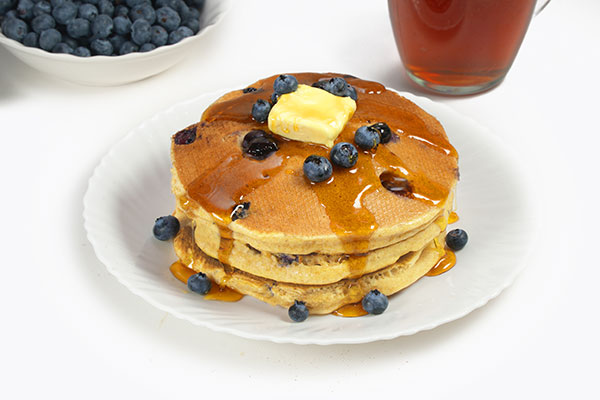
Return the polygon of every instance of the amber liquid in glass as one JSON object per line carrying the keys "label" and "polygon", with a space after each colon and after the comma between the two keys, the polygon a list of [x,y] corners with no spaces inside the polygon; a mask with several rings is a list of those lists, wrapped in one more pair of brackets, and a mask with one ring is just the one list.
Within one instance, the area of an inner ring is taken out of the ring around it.
{"label": "amber liquid in glass", "polygon": [[397,45],[406,70],[411,78],[420,84],[436,91],[452,94],[468,94],[485,90],[501,82],[515,58],[533,14],[536,0],[388,0],[390,16]]}

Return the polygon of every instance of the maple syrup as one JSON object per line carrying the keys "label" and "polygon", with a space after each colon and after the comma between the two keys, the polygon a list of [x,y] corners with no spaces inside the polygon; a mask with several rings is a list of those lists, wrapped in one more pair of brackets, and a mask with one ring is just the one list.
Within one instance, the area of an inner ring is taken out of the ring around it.
{"label": "maple syrup", "polygon": [[368,314],[363,308],[361,303],[356,303],[350,304],[343,306],[336,310],[332,312],[332,315],[343,317],[358,317],[363,316]]}
{"label": "maple syrup", "polygon": [[[240,300],[244,295],[228,287],[218,285],[213,282],[210,291],[203,298],[207,300],[215,300],[227,302],[235,302]],[[197,272],[187,266],[180,261],[176,261],[170,266],[170,270],[174,277],[187,285],[188,279]]]}
{"label": "maple syrup", "polygon": [[452,224],[458,221],[459,219],[459,217],[457,213],[453,211],[449,214],[448,220],[448,224]]}
{"label": "maple syrup", "polygon": [[[325,182],[317,183],[306,181],[312,188],[329,219],[331,229],[339,238],[346,254],[357,255],[349,258],[351,276],[359,276],[365,267],[371,234],[379,228],[375,218],[364,202],[370,193],[386,188],[396,194],[404,195],[435,206],[448,197],[449,189],[441,186],[429,178],[426,171],[413,171],[385,144],[372,151],[360,151],[355,167],[347,169],[335,167],[332,177]],[[288,160],[294,156],[303,159],[313,154],[328,157],[330,149],[321,145],[290,140],[274,135],[278,149],[263,160],[258,160],[244,156],[241,147],[238,154],[223,154],[223,159],[194,179],[188,186],[188,196],[212,215],[221,235],[218,258],[223,263],[228,264],[233,242],[230,227],[232,210],[244,201],[245,197],[280,173],[290,174],[290,169],[286,167]],[[396,96],[387,91],[383,85],[347,76],[343,76],[358,92],[357,109],[352,119],[365,125],[380,121],[387,123],[395,134],[390,144],[399,140],[417,140],[449,157],[457,157],[456,151],[443,136],[431,133],[424,121],[415,117],[410,109],[390,107],[386,100]],[[255,129],[265,130],[266,126],[253,120],[251,114],[252,105],[259,99],[271,98],[274,77],[255,86],[257,90],[211,105],[203,114],[201,123],[206,124],[233,121],[245,123],[248,132]],[[332,75],[302,73],[294,75],[301,84],[311,85],[319,80],[330,79]],[[336,141],[354,142],[354,130],[344,129]],[[400,194],[400,182],[405,182],[405,190]],[[379,121],[370,121],[376,115]],[[252,203],[248,210],[252,214]]]}
{"label": "maple syrup", "polygon": [[425,276],[436,276],[446,272],[455,266],[456,262],[456,258],[455,253],[451,250],[445,247],[444,253],[438,262],[434,266]]}

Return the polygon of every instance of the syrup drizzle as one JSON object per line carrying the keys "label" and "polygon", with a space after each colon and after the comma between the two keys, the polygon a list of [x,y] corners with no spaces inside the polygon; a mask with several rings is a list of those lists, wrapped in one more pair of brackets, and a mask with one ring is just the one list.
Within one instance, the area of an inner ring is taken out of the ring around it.
{"label": "syrup drizzle", "polygon": [[[207,300],[215,300],[229,302],[235,302],[240,300],[244,295],[228,287],[218,285],[213,282],[210,291],[203,298]],[[176,261],[170,266],[170,270],[174,277],[187,285],[187,280],[197,272],[188,267],[180,261]]]}
{"label": "syrup drizzle", "polygon": [[[435,206],[445,201],[449,190],[430,180],[425,173],[408,169],[399,156],[387,145],[380,145],[375,151],[359,151],[359,158],[355,167],[348,169],[334,167],[332,178],[325,182],[310,184],[329,218],[332,231],[340,238],[346,254],[353,254],[349,259],[351,276],[359,276],[365,265],[370,236],[378,227],[376,219],[365,204],[365,200],[373,191],[384,190],[381,177],[403,179],[410,183],[410,192],[397,194],[413,198]],[[227,265],[233,244],[229,213],[249,194],[282,171],[289,172],[285,167],[291,157],[305,158],[312,153],[328,157],[329,149],[323,146],[289,140],[277,136],[279,150],[261,161],[244,157],[242,153],[225,156],[216,166],[195,179],[188,187],[188,195],[212,215],[219,228],[221,238],[218,259]],[[394,133],[392,142],[416,140],[424,146],[432,147],[448,156],[456,157],[456,150],[443,138],[432,134],[425,123],[408,108],[392,108],[386,100],[390,95],[383,85],[346,76],[347,83],[354,86],[358,94],[357,109],[352,119],[364,125],[380,121],[386,122]],[[217,123],[221,121],[233,121],[245,123],[248,129],[266,129],[266,125],[257,123],[251,116],[252,105],[258,99],[269,99],[272,92],[273,77],[264,81],[257,90],[210,106],[202,116],[203,123]],[[295,75],[299,82],[310,85],[318,80],[329,79],[334,75],[304,73]],[[353,142],[354,130],[345,128],[336,141]]]}
{"label": "syrup drizzle", "polygon": [[445,247],[444,253],[440,259],[436,264],[425,276],[436,276],[442,274],[446,272],[456,265],[456,258],[455,253],[451,250]]}
{"label": "syrup drizzle", "polygon": [[361,303],[356,303],[350,304],[343,306],[336,310],[332,312],[332,315],[343,317],[358,317],[363,316],[368,314],[363,308]]}

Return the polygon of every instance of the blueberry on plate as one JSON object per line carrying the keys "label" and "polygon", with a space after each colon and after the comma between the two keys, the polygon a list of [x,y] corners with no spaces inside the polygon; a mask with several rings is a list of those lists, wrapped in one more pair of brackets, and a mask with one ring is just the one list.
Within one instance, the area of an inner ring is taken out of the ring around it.
{"label": "blueberry on plate", "polygon": [[331,79],[330,80],[327,87],[329,92],[337,96],[341,96],[343,97],[345,95],[347,86],[347,82],[343,78],[339,77],[335,77]]}
{"label": "blueberry on plate", "polygon": [[271,105],[267,101],[262,99],[258,99],[252,106],[252,116],[257,122],[262,123],[267,121],[269,113],[271,109]]}
{"label": "blueberry on plate", "polygon": [[362,126],[355,132],[355,136],[354,140],[357,145],[362,149],[367,150],[372,149],[376,149],[381,141],[381,137],[379,131],[369,126]]}
{"label": "blueberry on plate", "polygon": [[391,130],[387,124],[383,122],[379,122],[370,126],[370,128],[372,128],[376,130],[380,133],[381,143],[386,143],[390,141],[391,137]]}
{"label": "blueberry on plate", "polygon": [[452,250],[458,251],[464,248],[468,241],[468,236],[465,230],[459,229],[455,229],[447,233],[445,241],[447,246]]}
{"label": "blueberry on plate", "polygon": [[175,144],[180,145],[185,145],[193,143],[196,139],[197,132],[196,131],[196,127],[190,127],[180,131],[175,134],[173,139],[174,139]]}
{"label": "blueberry on plate", "polygon": [[304,174],[310,181],[315,182],[322,182],[328,179],[332,176],[332,165],[330,161],[326,158],[321,156],[315,155],[309,155],[305,160],[303,166],[303,170]]}
{"label": "blueberry on plate", "polygon": [[363,297],[362,301],[362,305],[365,311],[370,314],[377,315],[381,314],[387,309],[388,305],[388,298],[383,294],[376,289],[372,290]]}
{"label": "blueberry on plate", "polygon": [[341,167],[348,168],[352,167],[356,164],[358,157],[358,152],[355,146],[350,143],[345,142],[342,142],[335,144],[330,153],[330,158],[333,164],[337,165]]}
{"label": "blueberry on plate", "polygon": [[261,130],[252,130],[245,135],[241,145],[242,147],[242,151],[250,157],[258,160],[262,160],[266,158],[274,152],[278,150],[278,146],[273,137],[273,136]]}
{"label": "blueberry on plate", "polygon": [[295,300],[294,304],[290,306],[288,310],[288,314],[291,320],[295,322],[303,322],[308,318],[309,314],[308,308],[306,307],[305,303],[301,301]]}
{"label": "blueberry on plate", "polygon": [[22,42],[28,32],[27,24],[23,21],[17,18],[7,18],[2,24],[2,32],[5,36],[9,38],[17,41]]}
{"label": "blueberry on plate", "polygon": [[293,91],[297,90],[298,85],[298,81],[295,77],[291,75],[287,75],[283,74],[276,78],[273,85],[274,91],[279,95],[293,92]]}
{"label": "blueberry on plate", "polygon": [[274,106],[277,102],[279,98],[279,94],[278,94],[275,92],[273,92],[270,97],[270,100],[271,106]]}
{"label": "blueberry on plate", "polygon": [[346,90],[344,96],[345,96],[349,97],[355,101],[357,101],[357,93],[355,88],[349,84],[347,84]]}
{"label": "blueberry on plate", "polygon": [[194,292],[202,295],[206,295],[210,290],[212,286],[212,283],[208,277],[203,272],[198,272],[188,278],[187,285],[190,290]]}
{"label": "blueberry on plate", "polygon": [[160,217],[155,221],[153,229],[153,233],[155,237],[159,240],[164,241],[171,239],[178,233],[180,228],[180,224],[177,218],[171,215]]}

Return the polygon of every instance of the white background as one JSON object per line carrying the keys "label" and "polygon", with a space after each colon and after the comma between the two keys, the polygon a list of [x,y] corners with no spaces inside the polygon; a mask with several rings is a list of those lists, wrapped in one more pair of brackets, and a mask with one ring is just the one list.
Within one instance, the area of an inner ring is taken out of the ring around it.
{"label": "white background", "polygon": [[[393,39],[385,1],[237,1],[225,19],[185,61],[159,76],[134,84],[110,88],[85,87],[59,81],[26,66],[0,48],[0,114],[2,185],[2,272],[0,276],[0,398],[202,398],[212,395],[239,398],[299,398],[332,396],[417,399],[598,398],[600,263],[598,259],[599,138],[600,2],[554,0],[532,24],[511,72],[500,87],[479,96],[451,98],[425,94],[406,80]],[[486,306],[457,321],[408,337],[363,345],[307,346],[283,345],[247,340],[197,327],[155,309],[120,285],[96,258],[83,230],[82,203],[88,180],[101,157],[128,131],[167,106],[205,92],[246,84],[271,74],[298,71],[339,71],[382,82],[387,86],[431,97],[488,126],[520,155],[529,169],[543,224],[528,267],[511,287]]]}

